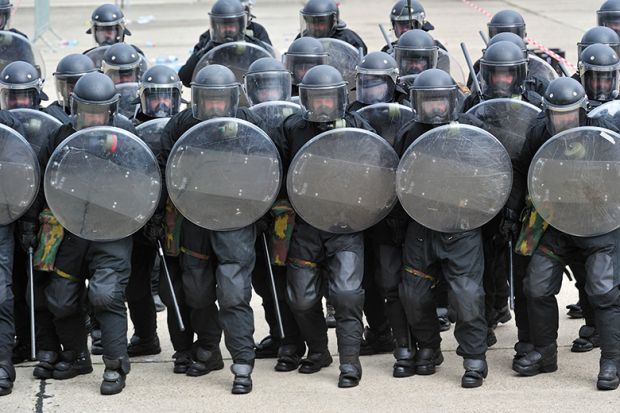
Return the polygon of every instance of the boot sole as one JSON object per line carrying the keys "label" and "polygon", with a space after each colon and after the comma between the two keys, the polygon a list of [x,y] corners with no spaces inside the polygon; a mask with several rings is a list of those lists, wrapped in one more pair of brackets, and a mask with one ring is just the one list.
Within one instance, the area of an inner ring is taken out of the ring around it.
{"label": "boot sole", "polygon": [[620,383],[620,378],[616,378],[615,380],[600,380],[600,378],[597,382],[597,389],[600,390],[606,391],[611,390],[615,390],[619,387]]}
{"label": "boot sole", "polygon": [[129,351],[128,349],[128,356],[131,357],[147,356],[152,355],[157,355],[161,353],[161,348],[157,348],[159,349],[152,349],[140,351]]}
{"label": "boot sole", "polygon": [[558,370],[557,364],[555,365],[543,366],[539,368],[531,369],[513,365],[513,370],[521,375],[530,377],[535,376],[541,373],[550,373],[554,372]]}
{"label": "boot sole", "polygon": [[393,371],[393,377],[398,378],[404,378],[414,376],[416,373],[415,369],[412,369],[408,371],[403,369],[404,370],[398,370],[398,372],[395,368]]}
{"label": "boot sole", "polygon": [[313,366],[311,367],[303,365],[298,369],[298,372],[302,374],[313,374],[318,372],[323,368],[329,367],[332,363],[332,361],[328,362],[330,363],[325,363],[321,364],[317,367]]}
{"label": "boot sole", "polygon": [[115,395],[121,393],[122,391],[125,387],[125,383],[123,383],[121,387],[112,391],[104,390],[102,387],[100,390],[101,395]]}
{"label": "boot sole", "polygon": [[224,364],[222,361],[222,363],[215,366],[211,368],[211,367],[204,370],[196,371],[197,370],[192,370],[191,367],[187,369],[186,374],[187,376],[194,377],[198,377],[203,376],[213,371],[220,370],[224,369]]}

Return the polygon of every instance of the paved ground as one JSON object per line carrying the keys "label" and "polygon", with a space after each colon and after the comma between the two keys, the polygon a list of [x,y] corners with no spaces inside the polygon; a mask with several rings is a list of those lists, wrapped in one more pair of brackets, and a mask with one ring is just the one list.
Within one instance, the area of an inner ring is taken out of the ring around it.
{"label": "paved ground", "polygon": [[[104,398],[97,393],[103,367],[99,357],[95,357],[96,366],[94,374],[66,382],[55,381],[39,382],[32,378],[30,365],[18,365],[14,394],[0,399],[0,412],[41,411],[75,412],[88,411],[376,411],[380,409],[395,411],[578,411],[618,412],[620,392],[601,393],[595,390],[595,379],[598,368],[598,351],[585,354],[570,353],[569,348],[581,322],[567,319],[562,310],[560,336],[560,369],[557,373],[531,378],[517,377],[510,369],[516,331],[513,323],[497,328],[498,343],[488,353],[490,374],[483,388],[475,390],[460,389],[461,361],[454,353],[456,345],[451,332],[444,334],[445,363],[433,377],[391,378],[392,355],[363,357],[364,377],[358,389],[341,390],[336,387],[338,374],[337,363],[314,376],[303,376],[297,373],[275,373],[272,360],[258,360],[254,376],[255,389],[249,396],[233,396],[229,393],[232,376],[228,369],[229,359],[225,370],[199,378],[172,375],[171,349],[163,314],[159,315],[159,330],[163,351],[160,356],[134,359],[126,390],[118,396]],[[183,62],[198,36],[207,26],[208,1],[196,3],[170,0],[134,0],[126,12],[134,35],[128,39],[143,49],[150,59],[173,55]],[[583,32],[596,23],[595,10],[600,2],[593,0],[557,0],[481,1],[477,4],[492,12],[511,7],[521,11],[528,24],[528,35],[547,46],[565,48],[570,61],[575,62],[576,44]],[[437,28],[433,34],[444,42],[459,61],[463,62],[458,44],[465,40],[474,55],[483,47],[477,31],[484,30],[488,17],[459,0],[426,0],[425,4],[429,18]],[[66,41],[64,45],[47,35],[57,49],[52,51],[41,44],[47,68],[48,80],[45,88],[50,96],[55,96],[51,74],[62,55],[83,51],[92,46],[92,39],[84,33],[91,10],[99,1],[53,0],[52,26]],[[343,0],[342,16],[366,41],[371,51],[384,44],[376,24],[389,24],[387,18],[392,0]],[[297,13],[302,1],[260,0],[255,11],[259,22],[266,26],[277,49],[285,50],[298,31]],[[33,20],[32,0],[14,0],[19,7],[13,25],[32,36]],[[256,340],[267,334],[260,303],[255,297]],[[576,290],[567,281],[560,297],[560,307],[576,301]],[[330,348],[335,355],[335,334],[330,329]]]}

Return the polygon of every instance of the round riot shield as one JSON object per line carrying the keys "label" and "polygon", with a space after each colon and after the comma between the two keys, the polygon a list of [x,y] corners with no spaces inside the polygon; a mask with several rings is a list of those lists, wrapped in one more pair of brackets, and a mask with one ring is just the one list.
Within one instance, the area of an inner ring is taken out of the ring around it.
{"label": "round riot shield", "polygon": [[147,145],[136,136],[122,129],[111,127],[94,127],[81,130],[68,137],[53,152],[45,172],[44,189],[48,205],[62,226],[70,232],[85,239],[95,241],[107,241],[121,239],[138,231],[149,219],[157,207],[161,189],[161,177],[157,161]]}
{"label": "round riot shield", "polygon": [[40,172],[37,157],[29,143],[19,133],[0,123],[0,225],[7,225],[21,217],[28,209],[36,198],[40,183]]}
{"label": "round riot shield", "polygon": [[[350,44],[340,40],[331,38],[320,38],[319,40],[322,44],[325,51],[328,55],[326,64],[334,67],[338,69],[342,75],[344,80],[348,83],[348,87],[351,92],[356,86],[356,66],[360,63],[362,52],[351,45]],[[351,101],[355,100],[355,96],[349,96],[354,98]]]}
{"label": "round riot shield", "polygon": [[527,130],[542,110],[533,105],[516,99],[504,98],[498,98],[481,102],[477,105],[471,108],[467,113],[472,115],[479,119],[483,124],[482,128],[497,138],[504,146],[512,159],[517,159],[525,142]]}
{"label": "round riot shield", "polygon": [[2,30],[0,33],[0,71],[10,63],[17,61],[24,61],[31,64],[37,69],[42,80],[44,80],[46,75],[44,61],[39,50],[26,37],[10,31]]}
{"label": "round riot shield", "polygon": [[467,85],[467,78],[463,69],[461,65],[446,51],[440,48],[439,47],[438,54],[437,68],[446,72],[450,74],[457,84],[462,85]]}
{"label": "round riot shield", "polygon": [[362,108],[357,111],[373,128],[381,136],[392,146],[394,146],[398,131],[405,124],[413,119],[414,114],[411,108],[395,103],[376,103]]}
{"label": "round riot shield", "polygon": [[240,84],[244,84],[244,76],[252,63],[258,59],[267,57],[269,58],[273,57],[268,51],[261,47],[252,43],[242,42],[231,42],[222,44],[212,49],[203,56],[196,65],[192,78],[203,68],[212,64],[218,64],[228,67],[234,73],[237,80]]}
{"label": "round riot shield", "polygon": [[260,128],[246,121],[234,118],[217,118],[199,123],[182,135],[171,150],[166,170],[166,182],[170,198],[182,215],[197,225],[210,230],[221,231],[238,229],[253,224],[269,210],[276,198],[280,187],[281,175],[281,164],[276,146]]}
{"label": "round riot shield", "polygon": [[620,101],[614,100],[605,103],[599,106],[592,110],[588,113],[588,117],[595,119],[603,119],[619,128],[620,128]]}
{"label": "round riot shield", "polygon": [[462,124],[449,124],[432,129],[421,136],[407,149],[398,166],[396,188],[402,206],[413,219],[426,227],[436,231],[451,233],[461,232],[478,228],[492,219],[503,207],[510,193],[512,182],[512,167],[510,157],[500,142],[489,133],[479,128]]}
{"label": "round riot shield", "polygon": [[156,119],[153,119],[136,126],[136,133],[149,147],[153,153],[157,156],[161,149],[161,135],[164,128],[167,124],[170,118],[160,118]]}
{"label": "round riot shield", "polygon": [[39,153],[42,147],[46,145],[49,137],[55,130],[62,126],[61,122],[49,114],[37,110],[22,108],[10,110],[11,114],[17,118],[21,123],[25,132],[25,137],[37,154]]}
{"label": "round riot shield", "polygon": [[[112,46],[109,45],[102,46],[98,46],[83,53],[90,58],[93,62],[96,68],[101,69],[104,55],[108,48]],[[140,65],[141,73],[144,73],[148,68],[148,63],[144,55],[140,54]]]}
{"label": "round riot shield", "polygon": [[530,197],[537,211],[550,225],[567,234],[584,237],[606,234],[620,227],[620,135],[606,129],[594,127],[579,127],[562,132],[551,138],[541,147],[532,160],[528,175],[528,186]]}
{"label": "round riot shield", "polygon": [[272,130],[280,125],[284,119],[293,114],[301,112],[301,106],[292,102],[284,101],[271,101],[265,102],[250,107],[250,110],[260,118],[264,123],[266,130]]}
{"label": "round riot shield", "polygon": [[287,189],[290,202],[297,213],[308,223],[318,229],[333,233],[352,233],[362,231],[377,223],[389,213],[396,201],[396,196],[394,184],[398,157],[393,148],[380,136],[365,130],[354,128],[342,128],[325,132],[313,138],[298,151],[289,168],[287,179]]}
{"label": "round riot shield", "polygon": [[539,57],[533,54],[528,54],[528,77],[535,77],[544,81],[549,82],[559,77],[558,73],[553,68],[551,65]]}
{"label": "round riot shield", "polygon": [[139,106],[139,90],[140,84],[133,82],[129,82],[127,83],[122,83],[115,86],[119,94],[120,94],[118,106],[118,112],[128,118],[133,119]]}

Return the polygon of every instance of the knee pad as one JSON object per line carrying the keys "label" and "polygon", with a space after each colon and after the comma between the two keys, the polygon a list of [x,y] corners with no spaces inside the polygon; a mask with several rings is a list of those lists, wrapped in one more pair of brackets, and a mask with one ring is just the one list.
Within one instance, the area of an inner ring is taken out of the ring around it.
{"label": "knee pad", "polygon": [[593,295],[589,295],[588,297],[593,307],[597,309],[603,309],[616,306],[620,306],[620,286],[616,286],[609,291],[603,294]]}
{"label": "knee pad", "polygon": [[286,294],[288,302],[292,310],[297,311],[308,311],[318,303],[322,296],[321,291],[319,291],[320,285],[318,281],[318,269],[314,266],[308,266],[302,267],[295,264],[289,264],[287,274],[287,281]]}
{"label": "knee pad", "polygon": [[359,289],[350,291],[332,290],[329,295],[331,302],[336,312],[336,315],[343,314],[359,315],[360,317],[363,311],[364,299],[365,294],[363,289]]}
{"label": "knee pad", "polygon": [[251,297],[251,287],[246,287],[242,285],[235,285],[232,289],[230,284],[226,286],[229,288],[217,288],[217,297],[220,308],[220,310],[224,310],[235,307],[240,305],[245,304],[249,305]]}
{"label": "knee pad", "polygon": [[451,291],[448,296],[449,304],[449,311],[452,318],[459,321],[468,322],[480,317],[484,315],[484,290],[482,286],[465,276],[461,276],[450,282]]}
{"label": "knee pad", "polygon": [[123,291],[117,283],[113,282],[109,282],[101,283],[94,280],[94,282],[89,283],[88,294],[89,301],[94,310],[106,310],[114,307],[125,308]]}

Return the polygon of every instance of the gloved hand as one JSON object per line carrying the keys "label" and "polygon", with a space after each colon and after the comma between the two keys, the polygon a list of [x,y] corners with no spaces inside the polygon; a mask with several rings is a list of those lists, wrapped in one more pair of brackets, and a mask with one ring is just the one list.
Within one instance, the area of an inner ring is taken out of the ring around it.
{"label": "gloved hand", "polygon": [[509,208],[505,208],[503,211],[501,220],[500,221],[499,231],[502,236],[506,241],[513,240],[519,235],[520,226],[519,217],[517,213],[513,210]]}
{"label": "gloved hand", "polygon": [[147,223],[144,228],[144,235],[147,239],[149,241],[154,244],[157,244],[157,241],[162,241],[165,239],[166,231],[163,214],[155,213]]}
{"label": "gloved hand", "polygon": [[18,221],[17,228],[17,234],[18,240],[21,246],[24,251],[28,252],[29,248],[36,249],[38,242],[38,223],[31,221]]}

